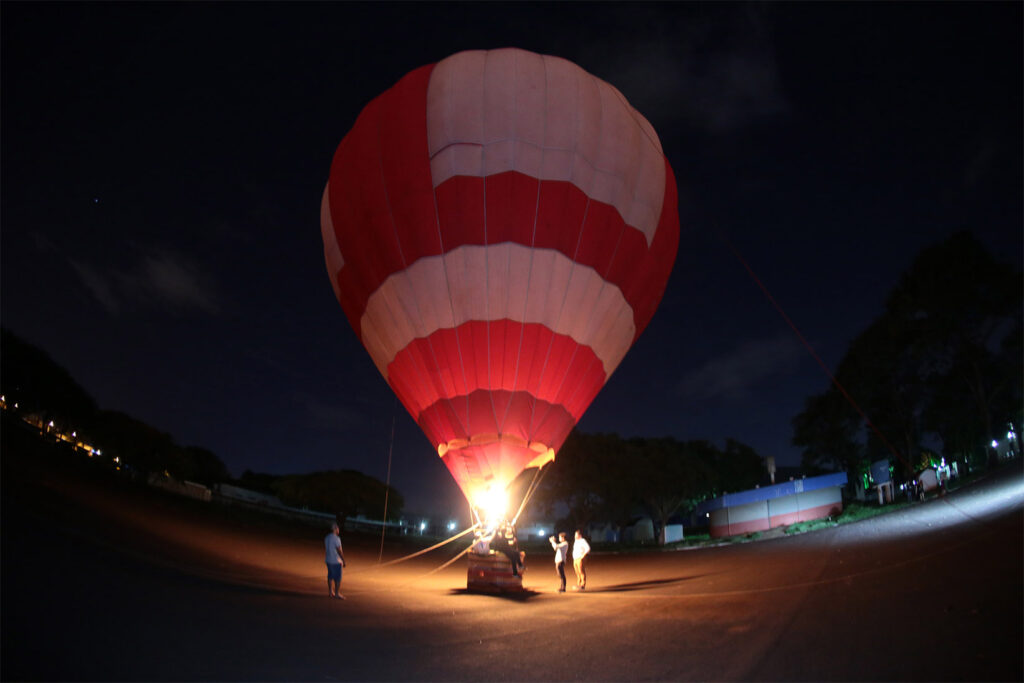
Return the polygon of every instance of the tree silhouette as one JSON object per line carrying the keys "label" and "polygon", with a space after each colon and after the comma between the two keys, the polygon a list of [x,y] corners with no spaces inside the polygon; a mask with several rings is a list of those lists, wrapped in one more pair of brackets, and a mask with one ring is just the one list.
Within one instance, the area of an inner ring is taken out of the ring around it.
{"label": "tree silhouette", "polygon": [[958,232],[945,241],[922,250],[889,295],[883,313],[852,342],[835,375],[871,422],[871,426],[851,407],[843,407],[840,394],[832,386],[823,394],[809,398],[802,413],[794,417],[794,444],[802,446],[805,465],[821,465],[829,463],[849,469],[884,456],[900,462],[905,477],[911,475],[927,442],[941,442],[947,458],[966,459],[997,437],[996,423],[1021,416],[1022,355],[1021,334],[1022,302],[1021,273],[995,259],[969,232]]}
{"label": "tree silhouette", "polygon": [[18,403],[22,412],[39,414],[44,419],[73,425],[84,426],[90,423],[97,410],[96,401],[72,377],[67,371],[42,350],[28,343],[6,328],[0,328],[0,389],[10,404]]}
{"label": "tree silhouette", "polygon": [[387,515],[389,520],[399,520],[405,502],[400,493],[374,478],[354,470],[331,470],[302,474],[286,475],[278,478],[272,486],[275,492],[285,504],[334,514],[342,526],[348,517],[363,515],[371,519],[384,519],[385,492],[387,491],[388,503]]}

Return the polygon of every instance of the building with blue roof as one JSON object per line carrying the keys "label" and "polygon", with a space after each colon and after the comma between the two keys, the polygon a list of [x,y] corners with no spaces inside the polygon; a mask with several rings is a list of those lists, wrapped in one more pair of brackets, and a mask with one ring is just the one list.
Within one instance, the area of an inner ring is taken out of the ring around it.
{"label": "building with blue roof", "polygon": [[695,513],[709,517],[710,537],[721,537],[762,531],[795,523],[838,515],[843,510],[842,489],[848,481],[845,471],[822,476],[798,479],[749,490],[726,494],[720,497],[704,501],[697,508]]}

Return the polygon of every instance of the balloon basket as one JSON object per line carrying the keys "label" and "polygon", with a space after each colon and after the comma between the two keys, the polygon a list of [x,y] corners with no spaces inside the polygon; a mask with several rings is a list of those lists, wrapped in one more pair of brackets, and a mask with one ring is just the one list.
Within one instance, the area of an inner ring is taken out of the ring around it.
{"label": "balloon basket", "polygon": [[525,568],[521,567],[518,576],[513,574],[511,561],[505,554],[492,551],[488,555],[483,555],[472,552],[468,553],[467,590],[473,592],[495,593],[518,592],[523,591],[522,580],[522,574]]}

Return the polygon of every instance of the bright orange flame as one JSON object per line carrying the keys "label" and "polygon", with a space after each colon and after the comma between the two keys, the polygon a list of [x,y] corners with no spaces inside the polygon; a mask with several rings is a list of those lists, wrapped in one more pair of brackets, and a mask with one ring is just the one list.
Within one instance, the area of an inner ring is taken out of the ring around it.
{"label": "bright orange flame", "polygon": [[478,492],[474,502],[476,508],[482,513],[483,521],[489,525],[492,523],[502,521],[506,514],[508,503],[508,495],[504,487],[498,484],[491,484],[488,488]]}

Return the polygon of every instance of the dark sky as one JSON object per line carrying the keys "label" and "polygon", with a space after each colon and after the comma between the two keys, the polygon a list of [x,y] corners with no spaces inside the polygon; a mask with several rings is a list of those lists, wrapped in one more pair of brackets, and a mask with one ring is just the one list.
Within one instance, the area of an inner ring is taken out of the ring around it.
{"label": "dark sky", "polygon": [[408,71],[461,50],[513,46],[566,58],[616,86],[655,127],[678,179],[682,233],[678,258],[658,314],[579,424],[582,431],[743,441],[785,465],[799,462],[789,423],[808,395],[823,391],[829,381],[725,245],[732,242],[827,364],[834,369],[852,339],[880,313],[885,296],[921,248],[968,227],[999,257],[1022,266],[1022,3],[558,4],[57,4],[4,2],[0,9],[2,32],[2,324],[63,364],[104,408],[125,411],[172,434],[180,444],[209,447],[238,475],[245,469],[282,473],[349,467],[385,479],[393,416],[397,414],[392,480],[414,510],[462,510],[459,491],[414,422],[396,402],[338,307],[325,271],[319,225],[320,200],[335,148],[365,104]]}

